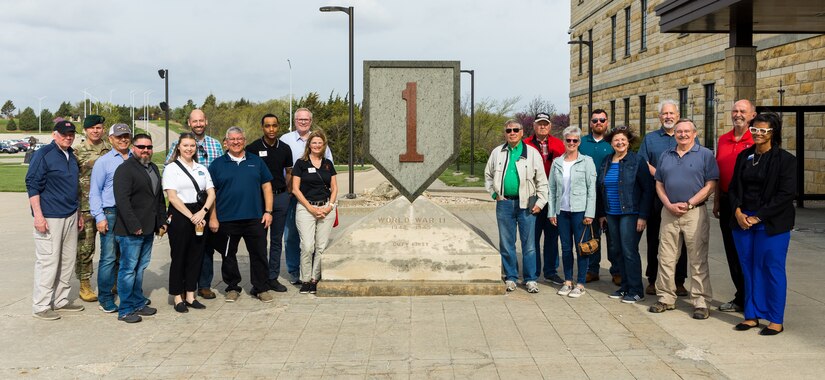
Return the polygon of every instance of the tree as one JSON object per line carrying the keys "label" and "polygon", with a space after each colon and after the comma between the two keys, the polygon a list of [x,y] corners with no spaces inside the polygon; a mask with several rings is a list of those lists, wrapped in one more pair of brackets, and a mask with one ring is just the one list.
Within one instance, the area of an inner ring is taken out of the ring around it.
{"label": "tree", "polygon": [[72,114],[71,105],[69,102],[62,102],[59,107],[58,111],[53,115],[56,117],[68,118],[73,115]]}
{"label": "tree", "polygon": [[13,103],[12,100],[7,100],[4,104],[0,109],[0,113],[2,113],[6,118],[10,119],[16,109],[16,108]]}
{"label": "tree", "polygon": [[40,127],[41,123],[48,129],[49,127],[53,126],[52,120],[54,119],[54,116],[48,109],[44,108],[41,112],[39,124],[38,123],[38,128]]}
{"label": "tree", "polygon": [[211,92],[205,99],[203,103],[203,108],[212,107],[216,107],[216,98]]}
{"label": "tree", "polygon": [[15,131],[17,130],[17,126],[15,121],[14,119],[10,119],[6,127],[7,131]]}
{"label": "tree", "polygon": [[31,107],[26,107],[20,115],[18,119],[19,119],[19,126],[20,130],[25,131],[33,131],[38,129],[38,122],[37,117],[35,113]]}

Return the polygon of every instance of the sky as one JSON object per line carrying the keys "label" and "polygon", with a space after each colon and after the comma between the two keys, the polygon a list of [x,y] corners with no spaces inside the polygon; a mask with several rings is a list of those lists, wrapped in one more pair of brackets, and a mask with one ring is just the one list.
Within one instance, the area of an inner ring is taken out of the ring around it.
{"label": "sky", "polygon": [[[476,102],[520,97],[516,112],[538,97],[553,103],[559,112],[569,111],[569,52],[567,31],[570,23],[570,1],[553,0],[395,0],[315,1],[311,0],[165,1],[153,0],[131,1],[50,0],[38,1],[0,0],[0,61],[0,103],[10,98],[20,110],[30,105],[37,112],[39,97],[43,107],[55,111],[62,101],[80,102],[85,92],[100,100],[129,105],[131,92],[136,107],[144,104],[144,92],[150,103],[156,104],[163,99],[164,85],[156,70],[168,68],[170,105],[177,108],[190,99],[200,105],[210,92],[220,101],[243,99],[259,101],[290,96],[290,75],[294,97],[317,91],[324,100],[332,91],[344,97],[348,89],[348,18],[344,12],[321,13],[319,6],[354,6],[355,102],[363,100],[363,60],[459,60],[463,69],[475,69]],[[470,96],[470,75],[462,74],[462,99]]]}

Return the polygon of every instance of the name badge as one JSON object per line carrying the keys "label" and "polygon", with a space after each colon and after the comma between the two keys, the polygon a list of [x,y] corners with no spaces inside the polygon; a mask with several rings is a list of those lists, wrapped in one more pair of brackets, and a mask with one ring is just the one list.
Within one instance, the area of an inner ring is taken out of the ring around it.
{"label": "name badge", "polygon": [[267,151],[259,151],[259,157],[267,157]]}
{"label": "name badge", "polygon": [[314,168],[308,168],[308,173],[316,173],[316,169]]}

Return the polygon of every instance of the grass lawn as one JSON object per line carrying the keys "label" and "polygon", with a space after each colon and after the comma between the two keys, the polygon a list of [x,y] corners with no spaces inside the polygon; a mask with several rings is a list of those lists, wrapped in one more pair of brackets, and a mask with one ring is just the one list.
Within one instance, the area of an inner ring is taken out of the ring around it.
{"label": "grass lawn", "polygon": [[470,168],[469,163],[463,163],[460,168],[461,170],[461,174],[454,174],[456,169],[454,164],[452,165],[445,170],[439,177],[439,179],[449,186],[462,187],[484,187],[483,173],[486,163],[482,163],[476,162],[474,166],[474,174],[477,179],[476,181],[468,181],[467,179],[470,175]]}
{"label": "grass lawn", "polygon": [[[355,164],[353,168],[355,172],[369,170],[373,168],[373,166],[371,165],[365,165]],[[345,164],[343,165],[335,165],[335,168],[336,172],[348,172],[349,170],[349,166]]]}
{"label": "grass lawn", "polygon": [[0,192],[26,192],[25,181],[25,176],[28,169],[27,165],[4,163],[0,163]]}
{"label": "grass lawn", "polygon": [[[179,134],[185,132],[189,131],[188,127],[185,127],[181,124],[177,122],[170,120],[169,123],[169,128],[170,132],[174,132]],[[165,120],[152,120],[148,122],[161,128],[165,128]]]}

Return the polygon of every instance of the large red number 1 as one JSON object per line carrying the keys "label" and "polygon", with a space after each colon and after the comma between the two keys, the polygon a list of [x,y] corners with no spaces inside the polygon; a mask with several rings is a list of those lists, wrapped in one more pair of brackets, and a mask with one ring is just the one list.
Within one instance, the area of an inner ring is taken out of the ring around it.
{"label": "large red number 1", "polygon": [[406,153],[399,155],[399,162],[423,162],[425,157],[417,152],[417,117],[416,119],[417,103],[416,99],[417,93],[417,86],[415,82],[406,82],[406,89],[402,91],[402,97],[406,102]]}

